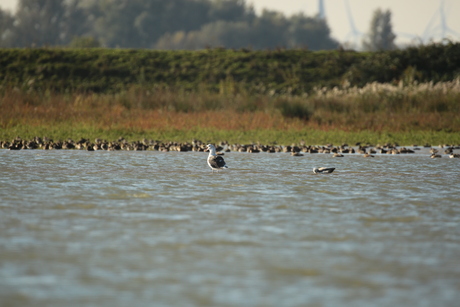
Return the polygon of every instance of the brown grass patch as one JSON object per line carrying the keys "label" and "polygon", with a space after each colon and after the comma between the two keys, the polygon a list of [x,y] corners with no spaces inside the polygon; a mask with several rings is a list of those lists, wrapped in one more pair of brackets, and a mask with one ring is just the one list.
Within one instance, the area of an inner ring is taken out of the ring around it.
{"label": "brown grass patch", "polygon": [[310,129],[326,131],[382,131],[405,132],[415,130],[460,132],[460,80],[435,85],[431,84],[412,85],[407,87],[372,84],[360,89],[356,88],[348,88],[328,90],[318,89],[316,93],[310,96],[282,96],[186,92],[175,92],[163,90],[153,91],[134,89],[119,94],[86,94],[30,93],[13,90],[3,90],[0,94],[0,128],[7,129],[23,125],[34,127],[43,127],[57,125],[75,127],[82,126],[105,130],[190,130],[196,128],[213,128],[221,130],[303,130]]}

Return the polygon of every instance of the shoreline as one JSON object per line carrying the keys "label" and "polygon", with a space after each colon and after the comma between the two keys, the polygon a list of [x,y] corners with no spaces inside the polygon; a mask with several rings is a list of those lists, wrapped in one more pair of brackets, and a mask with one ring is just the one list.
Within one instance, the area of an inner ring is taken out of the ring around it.
{"label": "shoreline", "polygon": [[435,146],[444,145],[460,145],[460,133],[444,131],[416,131],[404,132],[378,131],[354,131],[307,129],[287,129],[283,130],[269,129],[235,130],[227,130],[211,128],[202,128],[198,127],[186,130],[168,129],[143,130],[134,128],[125,130],[119,129],[99,129],[95,127],[83,126],[79,128],[56,126],[32,126],[22,125],[16,127],[0,129],[0,142],[11,142],[18,137],[24,140],[31,140],[38,137],[51,139],[62,142],[69,139],[77,141],[81,139],[87,139],[93,141],[97,139],[113,142],[122,138],[129,142],[138,142],[144,139],[157,141],[165,143],[185,143],[200,140],[204,143],[212,143],[225,142],[229,144],[255,144],[278,145],[306,144],[311,145],[325,145],[329,144],[340,145],[346,143],[351,145],[358,144],[369,145],[398,144],[402,146],[423,146],[427,144]]}
{"label": "shoreline", "polygon": [[[222,155],[226,152],[237,152],[258,153],[262,152],[271,153],[289,153],[293,156],[303,156],[303,154],[314,154],[318,153],[331,154],[335,157],[343,157],[343,154],[353,154],[362,155],[365,157],[373,157],[374,154],[413,154],[422,149],[423,149],[438,158],[442,157],[442,154],[447,155],[453,155],[455,150],[460,150],[460,145],[455,145],[443,144],[436,146],[429,144],[404,146],[397,143],[376,144],[363,144],[359,142],[354,144],[343,143],[339,145],[328,144],[320,145],[308,145],[303,141],[289,145],[268,144],[254,143],[244,144],[221,141],[216,143],[217,151]],[[182,152],[203,152],[207,151],[206,146],[208,142],[195,139],[189,142],[164,142],[145,138],[141,140],[133,141],[128,141],[121,137],[114,141],[109,141],[99,138],[93,140],[81,138],[76,141],[69,138],[63,141],[59,140],[56,141],[47,137],[35,137],[32,139],[24,139],[17,137],[10,141],[0,141],[0,148],[8,150],[75,150],[96,151],[100,150],[111,151],[154,151],[167,152],[171,151]]]}

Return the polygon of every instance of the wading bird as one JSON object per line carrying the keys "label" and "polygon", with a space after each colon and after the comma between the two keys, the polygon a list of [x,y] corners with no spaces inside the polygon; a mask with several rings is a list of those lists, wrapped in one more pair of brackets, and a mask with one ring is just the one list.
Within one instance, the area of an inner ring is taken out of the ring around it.
{"label": "wading bird", "polygon": [[217,155],[215,146],[211,144],[207,144],[207,148],[209,151],[209,155],[207,161],[208,164],[212,170],[212,173],[215,169],[218,172],[219,169],[228,168],[222,156]]}

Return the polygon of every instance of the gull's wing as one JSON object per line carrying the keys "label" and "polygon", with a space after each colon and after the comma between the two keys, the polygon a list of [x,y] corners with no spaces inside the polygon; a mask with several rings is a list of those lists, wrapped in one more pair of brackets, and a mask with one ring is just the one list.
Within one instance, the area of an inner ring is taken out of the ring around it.
{"label": "gull's wing", "polygon": [[208,160],[209,164],[212,168],[221,168],[225,166],[226,164],[223,158],[224,157],[218,156],[209,156]]}

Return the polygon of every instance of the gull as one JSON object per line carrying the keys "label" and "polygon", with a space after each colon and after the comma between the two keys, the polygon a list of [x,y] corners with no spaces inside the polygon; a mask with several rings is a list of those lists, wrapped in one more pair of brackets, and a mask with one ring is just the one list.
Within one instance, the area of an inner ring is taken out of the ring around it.
{"label": "gull", "polygon": [[332,173],[335,169],[336,168],[331,168],[321,167],[319,168],[313,168],[313,172],[317,174],[320,173]]}
{"label": "gull", "polygon": [[212,170],[212,173],[215,169],[218,172],[219,169],[228,168],[222,156],[218,156],[216,153],[216,149],[214,145],[208,143],[207,148],[209,151],[209,155],[207,161],[208,164]]}

